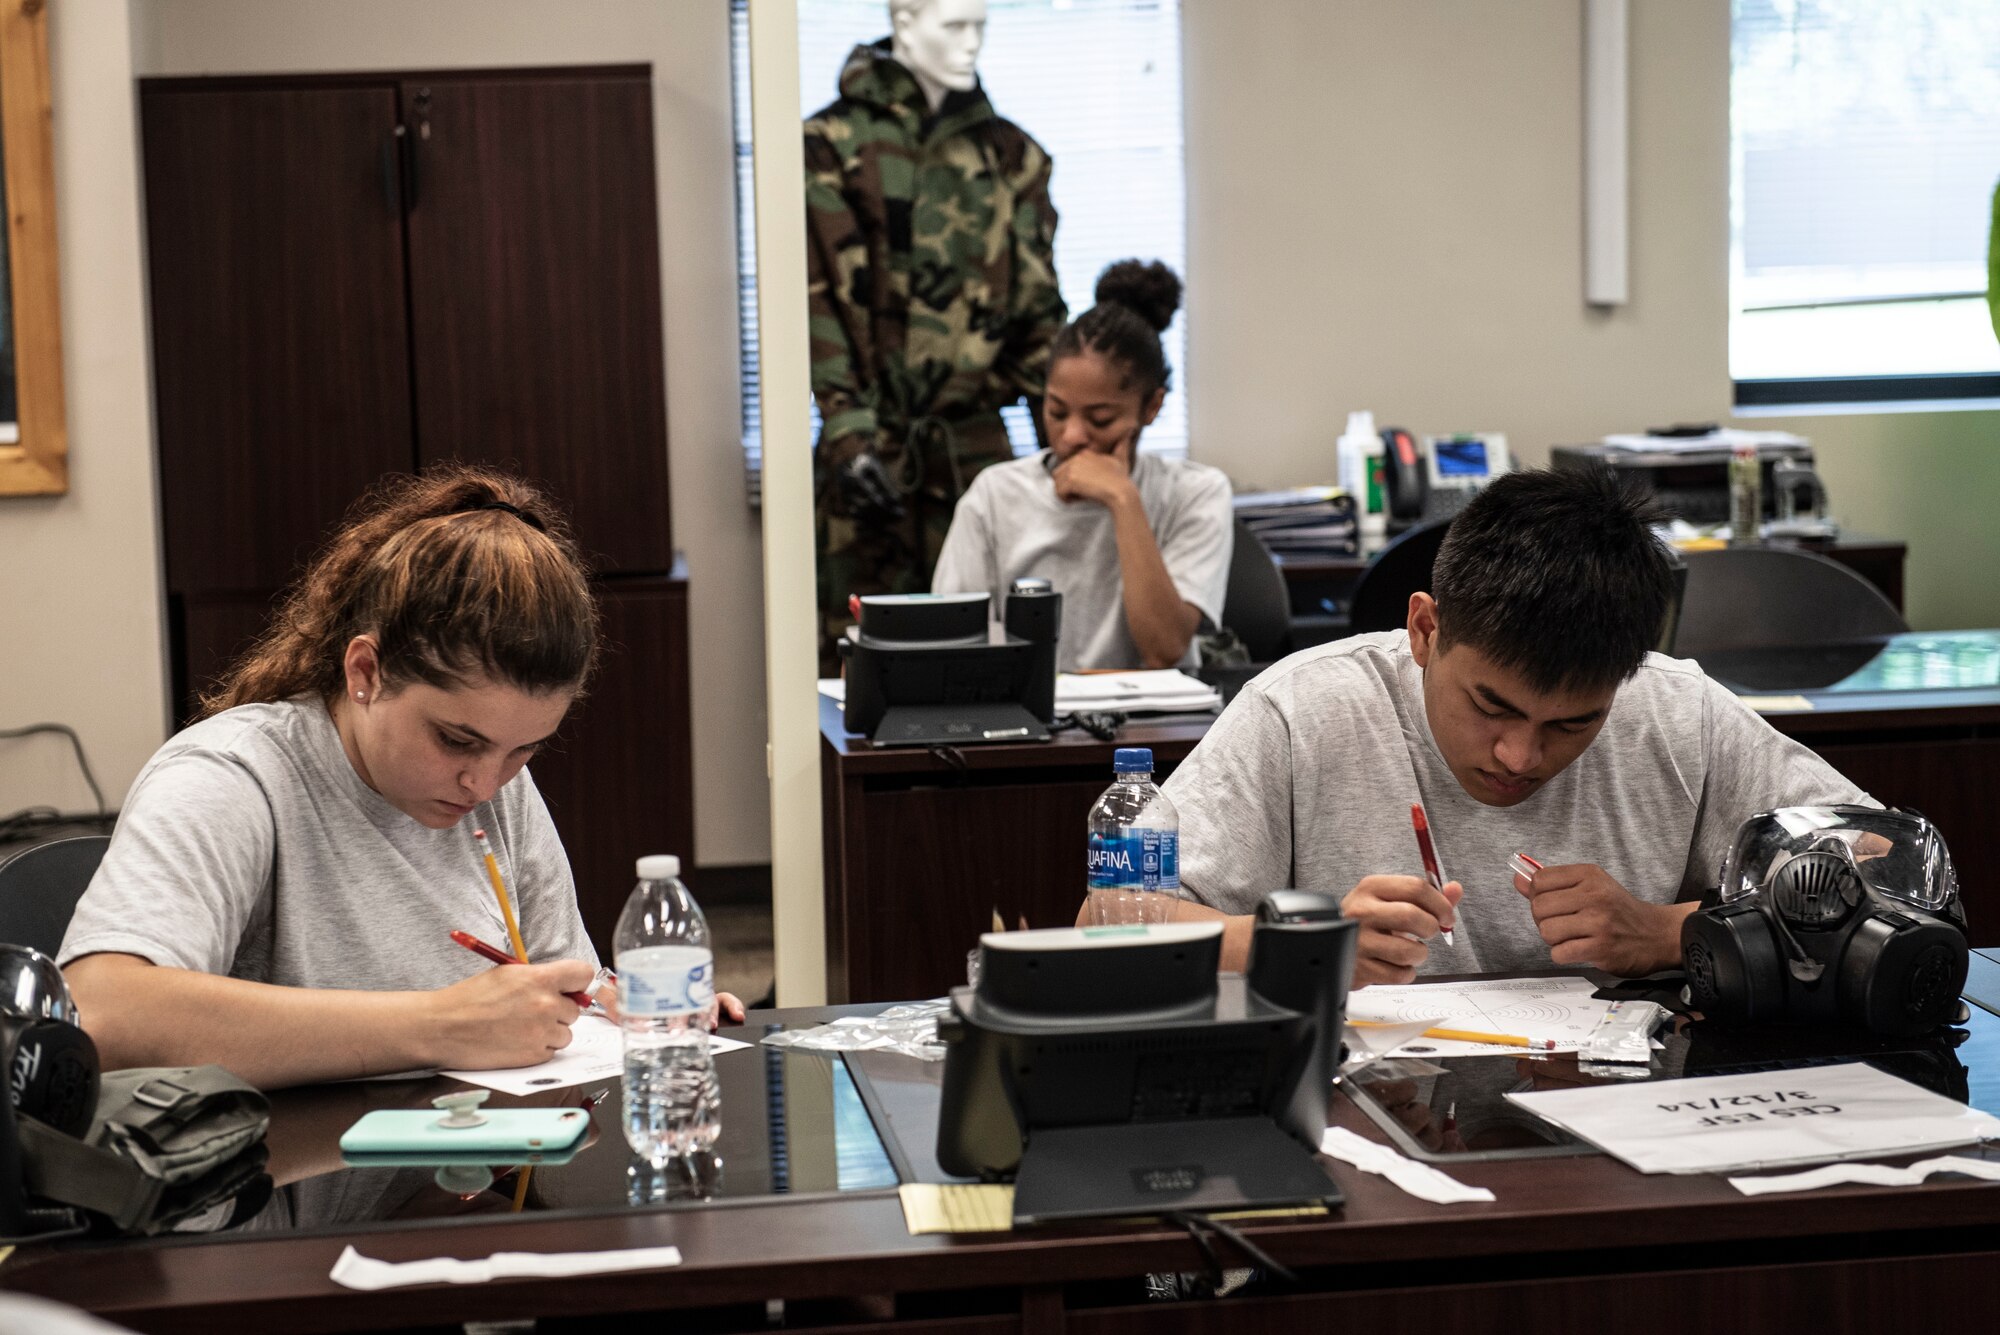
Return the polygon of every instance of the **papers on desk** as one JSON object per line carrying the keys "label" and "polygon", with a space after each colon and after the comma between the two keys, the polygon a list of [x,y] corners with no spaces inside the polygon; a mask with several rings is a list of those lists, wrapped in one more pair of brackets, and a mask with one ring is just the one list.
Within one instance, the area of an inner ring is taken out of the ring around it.
{"label": "papers on desk", "polygon": [[1755,1195],[1812,1190],[1835,1185],[1876,1185],[1893,1186],[1918,1185],[1934,1174],[1956,1174],[1989,1181],[2000,1181],[2000,1162],[1953,1155],[1922,1160],[1904,1167],[1867,1163],[1840,1163],[1793,1173],[1751,1177],[1732,1177],[1726,1180],[1742,1194]]}
{"label": "papers on desk", "polygon": [[1056,680],[1055,707],[1058,713],[1115,711],[1125,713],[1144,712],[1191,712],[1211,710],[1221,705],[1220,691],[1177,669],[1078,674],[1059,673]]}
{"label": "papers on desk", "polygon": [[1601,441],[1607,448],[1641,452],[1686,453],[1734,449],[1737,445],[1774,446],[1801,446],[1809,443],[1805,437],[1790,432],[1745,430],[1733,428],[1722,428],[1697,436],[1660,436],[1638,433],[1610,434]]}
{"label": "papers on desk", "polygon": [[1646,1173],[1724,1172],[1944,1148],[2000,1138],[2000,1119],[1861,1063],[1627,1085],[1505,1094],[1508,1100]]}
{"label": "papers on desk", "polygon": [[1472,1042],[1423,1036],[1422,1027],[1518,1036],[1536,1041],[1538,1052],[1581,1051],[1611,1002],[1593,999],[1594,984],[1580,977],[1481,980],[1359,988],[1348,995],[1347,1020],[1377,1026],[1408,1026],[1422,1021],[1419,1031],[1386,1050],[1381,1027],[1363,1034],[1378,1056],[1522,1055],[1527,1049],[1514,1045]]}
{"label": "papers on desk", "polygon": [[1490,1189],[1470,1187],[1438,1169],[1407,1157],[1388,1145],[1369,1140],[1351,1131],[1336,1127],[1324,1131],[1320,1148],[1322,1152],[1364,1172],[1383,1177],[1410,1195],[1438,1204],[1494,1201],[1495,1197]]}
{"label": "papers on desk", "polygon": [[662,1268],[682,1263],[679,1248],[671,1246],[592,1252],[552,1253],[500,1252],[475,1260],[443,1257],[396,1263],[363,1257],[350,1245],[345,1249],[330,1272],[330,1279],[352,1289],[372,1290],[426,1283],[481,1283],[500,1278],[564,1276]]}
{"label": "papers on desk", "polygon": [[[1058,714],[1085,712],[1197,712],[1217,709],[1221,703],[1220,691],[1177,669],[1076,674],[1059,673],[1056,678],[1054,707]],[[818,694],[844,704],[846,683],[839,678],[829,678],[818,681]]]}
{"label": "papers on desk", "polygon": [[[623,1076],[622,1036],[617,1025],[601,1015],[584,1015],[573,1024],[571,1043],[547,1061],[533,1066],[496,1070],[450,1070],[441,1075],[515,1096]],[[747,1047],[748,1043],[711,1034],[709,1038],[710,1053],[714,1055]]]}

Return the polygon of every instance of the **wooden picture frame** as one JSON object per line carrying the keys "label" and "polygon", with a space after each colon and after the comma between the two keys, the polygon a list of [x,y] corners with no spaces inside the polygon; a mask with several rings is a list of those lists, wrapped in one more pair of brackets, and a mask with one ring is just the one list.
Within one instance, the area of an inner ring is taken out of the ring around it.
{"label": "wooden picture frame", "polygon": [[10,285],[17,396],[18,439],[0,443],[0,496],[61,495],[68,491],[66,418],[64,396],[47,29],[48,0],[0,0],[0,154],[3,158],[7,224],[7,275]]}

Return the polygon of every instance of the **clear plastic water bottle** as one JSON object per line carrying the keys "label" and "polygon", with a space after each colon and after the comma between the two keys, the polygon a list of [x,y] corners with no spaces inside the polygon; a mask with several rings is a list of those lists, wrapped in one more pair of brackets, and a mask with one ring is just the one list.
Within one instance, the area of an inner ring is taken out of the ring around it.
{"label": "clear plastic water bottle", "polygon": [[1118,748],[1114,755],[1115,782],[1094,804],[1088,816],[1089,864],[1089,922],[1096,925],[1169,921],[1180,894],[1177,810],[1152,781],[1152,755],[1149,748]]}
{"label": "clear plastic water bottle", "polygon": [[719,1135],[719,1095],[706,1027],[715,1004],[712,950],[705,917],[679,877],[679,859],[668,854],[638,859],[639,880],[622,913],[615,934],[615,965],[618,976],[624,1059],[623,1087],[626,1137],[633,1151],[653,1162],[706,1150]]}

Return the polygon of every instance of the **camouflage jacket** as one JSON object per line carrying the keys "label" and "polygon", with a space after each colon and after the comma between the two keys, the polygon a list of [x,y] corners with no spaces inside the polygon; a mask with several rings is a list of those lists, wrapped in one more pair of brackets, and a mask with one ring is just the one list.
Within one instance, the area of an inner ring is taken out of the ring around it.
{"label": "camouflage jacket", "polygon": [[1048,195],[1052,159],[1026,131],[996,115],[981,89],[949,94],[934,115],[911,73],[890,57],[888,40],[854,48],[841,72],[840,98],[804,123],[809,265],[811,382],[823,421],[821,465],[847,458],[864,449],[899,451],[912,423],[929,416],[957,424],[1044,389],[1049,346],[1067,316],[1052,266],[1056,214]]}

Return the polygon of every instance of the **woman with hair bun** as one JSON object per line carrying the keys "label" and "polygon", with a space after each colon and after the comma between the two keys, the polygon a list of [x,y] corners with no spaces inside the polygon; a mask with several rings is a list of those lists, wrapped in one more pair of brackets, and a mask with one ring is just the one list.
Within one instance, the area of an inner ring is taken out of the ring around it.
{"label": "woman with hair bun", "polygon": [[[525,766],[582,692],[598,655],[597,613],[580,554],[552,505],[532,487],[500,473],[460,466],[389,480],[361,501],[290,592],[267,630],[203,704],[205,718],[168,740],[135,780],[102,863],[69,924],[59,958],[106,1069],[216,1063],[262,1088],[433,1068],[491,1069],[536,1064],[567,1044],[580,1008],[564,995],[589,988],[597,971],[563,846]],[[486,830],[512,897],[532,964],[495,969],[450,940],[456,929],[499,943],[509,939],[472,831]]]}
{"label": "woman with hair bun", "polygon": [[1163,406],[1171,375],[1159,338],[1180,305],[1181,281],[1164,263],[1123,260],[1108,267],[1097,281],[1095,306],[1061,331],[1052,346],[1043,411],[1048,451],[981,471],[960,501],[934,575],[932,592],[989,592],[998,602],[1019,576],[1047,577],[1064,599],[1059,665],[1061,671],[1193,665],[1195,636],[1204,624],[1219,625],[1231,554],[1233,525],[1229,481],[1214,467],[1138,453],[1138,439]]}

